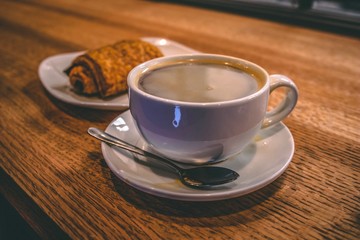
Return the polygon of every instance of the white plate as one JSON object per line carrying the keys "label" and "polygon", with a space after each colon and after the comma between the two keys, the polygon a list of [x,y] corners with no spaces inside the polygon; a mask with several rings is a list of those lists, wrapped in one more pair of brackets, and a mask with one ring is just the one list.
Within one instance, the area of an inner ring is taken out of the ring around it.
{"label": "white plate", "polygon": [[[119,110],[128,108],[128,95],[125,93],[121,95],[105,100],[98,97],[88,97],[77,94],[71,90],[71,88],[68,77],[63,71],[68,67],[69,67],[73,59],[77,56],[83,53],[83,51],[77,52],[61,54],[49,57],[42,61],[38,70],[41,82],[47,91],[56,98],[62,101],[72,104],[84,107],[91,108],[113,110]],[[165,56],[184,54],[197,53],[197,51],[173,41],[162,38],[143,38],[141,39],[153,44],[159,48]]]}
{"label": "white plate", "polygon": [[[144,159],[141,161],[135,158],[133,154],[119,148],[102,143],[102,152],[106,162],[115,175],[128,184],[140,190],[157,196],[179,200],[194,201],[212,201],[237,197],[257,190],[269,184],[283,173],[291,161],[294,151],[294,142],[290,131],[282,122],[272,127],[261,130],[252,143],[240,154],[217,165],[232,169],[238,172],[240,176],[236,181],[207,190],[199,190],[190,188],[182,185],[175,174],[161,166],[154,163],[147,164],[149,160]],[[133,122],[130,112],[126,111],[113,120],[105,131],[117,137],[149,151],[145,142],[139,134]]]}

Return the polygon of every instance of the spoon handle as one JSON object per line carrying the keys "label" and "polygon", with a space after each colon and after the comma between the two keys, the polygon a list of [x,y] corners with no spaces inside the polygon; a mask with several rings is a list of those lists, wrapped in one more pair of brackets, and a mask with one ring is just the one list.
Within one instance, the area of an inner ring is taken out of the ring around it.
{"label": "spoon handle", "polygon": [[157,160],[158,160],[168,165],[173,168],[177,171],[181,171],[180,168],[169,160],[156,155],[152,153],[148,152],[128,143],[109,134],[99,129],[92,127],[91,126],[88,130],[88,134],[100,140],[109,144],[114,145],[134,153],[137,154]]}

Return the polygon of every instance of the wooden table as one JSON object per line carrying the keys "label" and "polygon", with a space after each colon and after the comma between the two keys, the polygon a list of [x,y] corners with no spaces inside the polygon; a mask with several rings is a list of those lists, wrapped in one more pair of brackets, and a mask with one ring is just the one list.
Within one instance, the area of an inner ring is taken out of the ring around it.
{"label": "wooden table", "polygon": [[[7,199],[42,238],[107,239],[196,239],[357,239],[360,235],[360,187],[359,183],[360,137],[360,41],[356,37],[248,17],[237,14],[159,1],[75,1],[71,0],[51,1],[4,1],[0,2],[0,111],[0,134],[1,194]],[[295,111],[284,121],[294,137],[296,148],[292,161],[286,171],[276,181],[257,191],[241,197],[212,202],[189,202],[166,199],[144,193],[129,186],[120,180],[110,171],[103,158],[99,142],[89,137],[86,132],[89,125],[104,129],[122,111],[110,111],[82,108],[57,100],[43,88],[38,75],[39,64],[45,58],[56,54],[94,48],[123,39],[149,36],[162,37],[176,41],[199,51],[236,56],[256,62],[272,73],[282,73],[294,79],[300,91],[300,97]]]}

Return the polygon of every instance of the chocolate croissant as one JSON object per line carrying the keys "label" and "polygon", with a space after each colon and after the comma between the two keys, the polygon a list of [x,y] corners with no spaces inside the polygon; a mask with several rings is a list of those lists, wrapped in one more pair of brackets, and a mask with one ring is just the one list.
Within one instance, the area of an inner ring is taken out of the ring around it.
{"label": "chocolate croissant", "polygon": [[65,70],[69,77],[70,83],[76,92],[88,95],[98,94],[102,98],[104,98],[118,94],[127,90],[127,76],[131,69],[139,64],[152,59],[163,56],[160,50],[155,46],[147,42],[140,40],[123,40],[111,45],[106,46],[96,49],[87,51],[86,53],[75,58],[69,68]]}

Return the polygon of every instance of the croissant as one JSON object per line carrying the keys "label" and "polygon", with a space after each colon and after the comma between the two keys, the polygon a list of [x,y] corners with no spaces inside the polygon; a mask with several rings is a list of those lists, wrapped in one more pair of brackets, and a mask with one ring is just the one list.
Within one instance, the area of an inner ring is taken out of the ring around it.
{"label": "croissant", "polygon": [[69,80],[75,92],[87,95],[98,95],[102,98],[104,98],[118,94],[127,90],[127,76],[131,69],[139,64],[152,59],[163,56],[160,50],[155,46],[150,43],[140,40],[122,40],[114,44],[105,46],[97,49],[87,51],[86,53],[75,58],[69,68],[64,71],[69,75]]}

